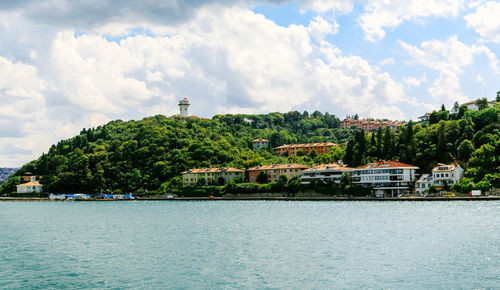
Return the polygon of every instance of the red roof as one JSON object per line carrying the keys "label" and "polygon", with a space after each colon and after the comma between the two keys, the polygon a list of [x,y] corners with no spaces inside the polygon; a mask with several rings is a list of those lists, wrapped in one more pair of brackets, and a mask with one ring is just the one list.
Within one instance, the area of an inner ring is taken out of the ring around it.
{"label": "red roof", "polygon": [[384,160],[376,162],[370,163],[356,168],[359,169],[378,168],[411,168],[418,169],[418,167],[400,162],[396,160],[397,161],[387,161]]}

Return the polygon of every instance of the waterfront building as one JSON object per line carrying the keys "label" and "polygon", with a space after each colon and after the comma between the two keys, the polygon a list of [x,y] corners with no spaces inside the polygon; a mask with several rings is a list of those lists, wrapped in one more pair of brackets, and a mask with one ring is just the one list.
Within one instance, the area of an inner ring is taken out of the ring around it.
{"label": "waterfront building", "polygon": [[223,167],[219,168],[204,168],[190,169],[186,171],[182,172],[183,180],[183,185],[195,185],[199,182],[202,182],[203,184],[216,183],[219,181],[219,178],[223,178],[226,183],[235,180],[243,180],[244,176],[244,171],[240,169],[227,167]]}
{"label": "waterfront building", "polygon": [[393,197],[408,192],[413,188],[415,176],[415,171],[418,167],[400,162],[396,160],[397,161],[382,161],[370,163],[356,168],[352,171],[352,183],[355,185],[372,188],[373,192],[377,196],[389,196]]}
{"label": "waterfront building", "polygon": [[435,185],[437,190],[443,190],[446,186],[451,186],[456,183],[460,182],[464,174],[464,170],[456,163],[448,165],[440,163],[438,163],[436,167],[432,169],[432,173],[433,185]]}
{"label": "waterfront building", "polygon": [[188,116],[188,112],[189,102],[187,98],[185,98],[179,102],[180,114],[182,118],[187,118]]}
{"label": "waterfront building", "polygon": [[17,185],[17,193],[41,193],[43,189],[43,185],[39,183],[40,182],[36,180],[36,176],[30,176],[30,180],[28,182]]}
{"label": "waterfront building", "polygon": [[358,129],[362,129],[366,131],[372,131],[376,130],[380,128],[384,129],[388,127],[393,129],[397,129],[401,126],[405,125],[406,123],[405,122],[395,121],[387,121],[367,120],[363,119],[361,120],[357,120],[353,118],[347,118],[340,122],[340,127],[345,128],[350,128],[354,126]]}
{"label": "waterfront building", "polygon": [[284,145],[274,148],[276,153],[276,154],[280,155],[287,154],[287,156],[296,156],[298,150],[301,149],[304,151],[305,155],[309,155],[312,150],[315,150],[317,154],[325,154],[330,152],[331,148],[338,145],[334,143],[330,142],[324,142],[320,143],[295,144]]}
{"label": "waterfront building", "polygon": [[253,149],[256,150],[260,150],[268,148],[268,143],[269,141],[265,139],[259,138],[257,139],[255,139],[252,141],[253,145]]}
{"label": "waterfront building", "polygon": [[344,173],[349,173],[354,169],[348,167],[344,165],[340,165],[336,163],[330,164],[323,164],[314,166],[311,168],[304,170],[300,172],[301,182],[302,184],[319,183],[325,184],[332,183],[340,185],[341,181],[341,178]]}
{"label": "waterfront building", "polygon": [[258,174],[262,171],[266,173],[268,178],[268,182],[273,182],[278,180],[279,176],[283,174],[287,176],[289,180],[294,176],[299,176],[301,171],[310,168],[304,165],[298,164],[272,164],[270,165],[266,165],[253,167],[248,169],[249,179],[249,183],[256,183]]}
{"label": "waterfront building", "polygon": [[432,174],[422,174],[422,175],[418,181],[416,183],[415,189],[416,193],[423,196],[426,189],[431,187],[433,184]]}

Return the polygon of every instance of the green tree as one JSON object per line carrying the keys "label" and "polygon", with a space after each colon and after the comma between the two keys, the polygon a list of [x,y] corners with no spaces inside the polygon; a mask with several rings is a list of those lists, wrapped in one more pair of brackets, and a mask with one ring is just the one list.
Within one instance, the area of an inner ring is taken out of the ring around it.
{"label": "green tree", "polygon": [[483,110],[487,108],[488,108],[488,102],[486,98],[481,98],[476,100],[476,105],[478,108],[478,110]]}
{"label": "green tree", "polygon": [[467,140],[463,140],[460,144],[457,150],[458,158],[458,159],[464,161],[462,162],[467,162],[469,159],[471,155],[474,150],[474,147],[471,141]]}
{"label": "green tree", "polygon": [[319,155],[317,154],[316,150],[312,149],[314,150],[312,150],[309,152],[309,156],[312,160],[313,159],[317,156]]}
{"label": "green tree", "polygon": [[266,172],[265,171],[261,171],[257,174],[256,178],[256,182],[260,184],[263,184],[268,183],[268,176]]}

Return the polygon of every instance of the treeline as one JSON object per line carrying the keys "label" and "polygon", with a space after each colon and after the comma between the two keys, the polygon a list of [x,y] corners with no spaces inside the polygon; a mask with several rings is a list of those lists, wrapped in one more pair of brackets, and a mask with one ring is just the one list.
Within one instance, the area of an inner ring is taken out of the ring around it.
{"label": "treeline", "polygon": [[[295,112],[255,115],[216,115],[210,120],[189,117],[184,123],[179,117],[152,116],[139,121],[125,121],[117,120],[96,128],[84,129],[75,137],[58,142],[39,158],[23,166],[1,189],[2,193],[15,192],[15,184],[20,184],[20,176],[27,172],[43,176],[44,190],[50,192],[99,192],[103,191],[124,192],[150,191],[175,187],[181,183],[180,173],[190,168],[230,166],[240,168],[248,168],[257,165],[275,163],[302,163],[309,164],[335,161],[342,158],[343,152],[339,147],[330,154],[293,157],[279,157],[274,154],[272,148],[280,145],[301,142],[322,142],[327,141],[339,143],[345,142],[353,136],[354,131],[339,128],[339,119],[333,115],[316,111],[312,114]],[[270,140],[270,149],[257,152],[253,151],[252,139],[263,138]]]}
{"label": "treeline", "polygon": [[353,167],[379,160],[398,160],[404,163],[419,166],[421,174],[431,172],[438,162],[447,164],[458,162],[465,170],[465,178],[454,189],[458,191],[467,192],[474,188],[483,189],[500,186],[500,102],[489,108],[486,101],[486,105],[481,105],[479,111],[468,111],[467,106],[462,106],[450,113],[443,105],[440,112],[432,112],[429,125],[415,124],[411,122],[396,131],[388,129],[371,132],[357,131],[353,139],[349,140],[345,149],[344,162]]}

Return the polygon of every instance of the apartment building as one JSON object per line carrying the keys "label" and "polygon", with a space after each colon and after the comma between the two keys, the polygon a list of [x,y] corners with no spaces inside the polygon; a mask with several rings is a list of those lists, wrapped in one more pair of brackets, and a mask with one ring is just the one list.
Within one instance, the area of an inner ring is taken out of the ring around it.
{"label": "apartment building", "polygon": [[394,197],[406,193],[414,187],[415,173],[418,167],[397,161],[382,161],[370,163],[356,168],[352,171],[352,183],[355,185],[372,188],[374,194],[379,197],[386,196]]}
{"label": "apartment building", "polygon": [[298,149],[302,149],[307,156],[313,150],[315,150],[317,154],[325,154],[330,152],[331,148],[338,145],[334,143],[330,142],[323,142],[321,143],[294,144],[284,145],[274,148],[277,155],[281,155],[286,154],[289,156],[296,156]]}
{"label": "apartment building", "polygon": [[348,167],[344,165],[340,165],[336,163],[330,164],[322,164],[314,166],[311,168],[304,170],[300,173],[301,181],[302,184],[320,183],[325,184],[332,183],[340,185],[341,181],[341,178],[344,173],[348,173],[350,174],[353,169]]}
{"label": "apartment building", "polygon": [[376,130],[380,128],[384,129],[388,127],[394,129],[396,129],[406,124],[405,122],[393,121],[385,121],[369,120],[361,119],[363,120],[358,120],[351,118],[347,118],[340,122],[340,127],[345,128],[351,128],[352,126],[356,126],[356,128],[365,130],[366,131],[372,131]]}
{"label": "apartment building", "polygon": [[235,180],[243,180],[244,176],[244,171],[240,169],[227,167],[225,168],[204,168],[190,169],[181,173],[183,177],[183,186],[192,185],[197,185],[198,181],[208,184],[212,182],[218,182],[220,177],[222,177],[226,183]]}
{"label": "apartment building", "polygon": [[253,167],[248,169],[249,181],[251,183],[256,183],[258,174],[263,171],[267,174],[268,178],[268,182],[273,182],[278,180],[279,176],[283,174],[287,176],[289,180],[294,176],[299,176],[301,171],[310,168],[304,165],[298,164],[272,164],[270,165],[266,165]]}

